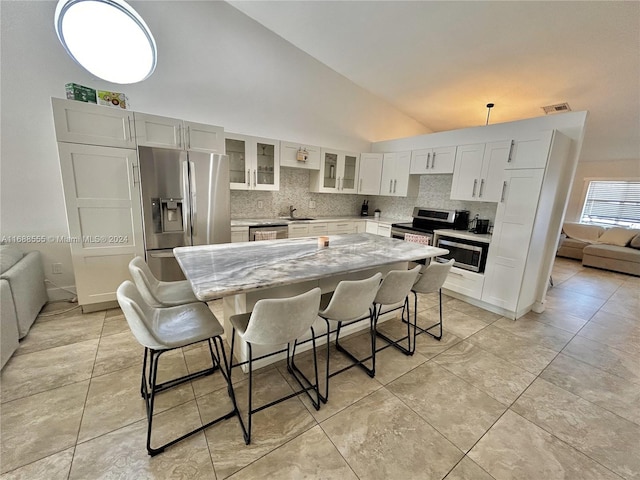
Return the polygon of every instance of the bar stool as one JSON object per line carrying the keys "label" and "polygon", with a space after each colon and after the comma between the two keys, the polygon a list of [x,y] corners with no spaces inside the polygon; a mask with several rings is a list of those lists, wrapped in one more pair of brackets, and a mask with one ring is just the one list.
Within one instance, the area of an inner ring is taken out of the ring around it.
{"label": "bar stool", "polygon": [[189,283],[187,280],[182,281],[168,282],[158,280],[153,274],[146,263],[141,257],[137,256],[129,262],[129,271],[140,293],[147,304],[157,308],[181,305],[200,301],[195,296]]}
{"label": "bar stool", "polygon": [[[248,417],[247,429],[241,420],[246,445],[251,442],[252,415],[262,410],[305,392],[316,409],[320,409],[315,333],[312,325],[317,319],[321,293],[321,289],[317,287],[307,292],[290,298],[274,299],[260,299],[255,305],[251,313],[232,315],[229,320],[233,328],[231,342],[231,363],[226,377],[231,378],[231,367],[246,364],[244,363],[233,365],[233,354],[236,334],[247,343],[249,356],[248,364],[249,370]],[[303,390],[288,395],[254,409],[252,404],[253,370],[253,362],[282,352],[283,350],[253,358],[252,345],[264,345],[273,346],[287,344],[287,369]],[[298,341],[308,330],[311,330],[313,350],[315,381],[315,385],[298,369],[294,362],[295,352]],[[315,398],[310,394],[309,389],[315,391]]]}
{"label": "bar stool", "polygon": [[[325,386],[325,392],[320,398],[325,404],[328,398],[329,377],[337,374],[355,365],[359,366],[372,378],[375,374],[375,353],[374,316],[373,301],[379,288],[382,274],[378,273],[369,278],[355,281],[348,280],[340,281],[334,292],[322,296],[319,316],[325,320],[327,327],[327,352]],[[371,348],[371,356],[360,360],[338,343],[341,328],[364,320],[369,320],[370,324]],[[329,354],[330,343],[329,338],[331,331],[330,322],[337,323],[335,344],[337,350],[348,356],[355,363],[330,375]],[[364,364],[370,357],[372,361],[372,369],[367,368]]]}
{"label": "bar stool", "polygon": [[[442,294],[441,289],[455,261],[454,259],[451,259],[445,263],[431,262],[428,266],[424,267],[418,279],[411,289],[414,295],[414,321],[415,327],[420,333],[416,334],[427,333],[439,341],[442,337]],[[433,293],[438,291],[439,299],[439,322],[432,325],[424,329],[417,326],[417,293],[425,294]],[[439,325],[439,334],[436,335],[429,331]]]}
{"label": "bar stool", "polygon": [[[148,305],[132,282],[124,281],[117,290],[117,299],[132,332],[136,339],[145,349],[142,371],[142,382],[141,391],[146,404],[147,422],[147,434],[146,447],[149,455],[153,456],[162,452],[168,447],[223,420],[237,416],[241,422],[230,377],[228,364],[221,336],[224,330],[214,315],[205,303],[199,302],[164,308],[156,308]],[[161,355],[165,352],[207,340],[212,360],[212,367],[204,372],[211,373],[219,369],[227,383],[227,390],[232,402],[233,407],[231,411],[161,446],[155,448],[151,446],[152,427],[155,397],[159,393],[203,375],[203,372],[194,373],[157,385],[158,362]],[[150,357],[148,379],[146,369],[148,355]],[[220,364],[221,357],[224,365]]]}
{"label": "bar stool", "polygon": [[[374,300],[375,316],[374,327],[376,335],[380,337],[393,346],[407,355],[412,355],[415,351],[416,324],[414,315],[413,336],[411,330],[410,314],[408,296],[419,274],[422,266],[418,265],[409,270],[395,270],[388,272],[382,282]],[[377,330],[377,322],[381,315],[395,311],[402,308],[401,317],[404,322],[405,311],[407,315],[407,336],[394,340]],[[407,348],[399,343],[407,339]]]}

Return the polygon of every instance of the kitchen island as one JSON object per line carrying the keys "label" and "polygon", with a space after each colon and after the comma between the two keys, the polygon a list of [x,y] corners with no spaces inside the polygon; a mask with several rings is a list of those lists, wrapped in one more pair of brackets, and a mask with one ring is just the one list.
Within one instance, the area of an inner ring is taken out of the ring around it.
{"label": "kitchen island", "polygon": [[[319,286],[324,293],[333,291],[341,280],[368,278],[376,272],[384,273],[396,269],[407,269],[408,262],[446,254],[448,250],[365,233],[328,236],[329,247],[321,247],[317,238],[303,238],[174,248],[174,253],[197,298],[203,302],[223,298],[225,335],[229,338],[232,329],[228,319],[232,314],[250,312],[257,301],[263,298],[281,298],[296,295]],[[238,360],[246,360],[246,345],[236,337]],[[322,333],[327,331],[323,321],[317,321],[316,332]],[[254,349],[254,355],[260,355],[274,349]],[[272,362],[278,360],[278,355],[267,359]],[[363,328],[365,325],[353,325],[352,328]]]}

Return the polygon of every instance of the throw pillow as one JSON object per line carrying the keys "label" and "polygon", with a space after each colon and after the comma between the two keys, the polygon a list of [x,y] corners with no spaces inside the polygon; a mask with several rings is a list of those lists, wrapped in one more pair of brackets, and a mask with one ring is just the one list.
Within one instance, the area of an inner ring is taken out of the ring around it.
{"label": "throw pillow", "polygon": [[633,238],[632,239],[629,244],[629,247],[636,249],[640,249],[640,233]]}
{"label": "throw pillow", "polygon": [[640,233],[640,231],[636,230],[623,228],[619,227],[614,227],[606,230],[598,239],[598,243],[612,245],[622,246],[626,246],[630,241],[634,237]]}

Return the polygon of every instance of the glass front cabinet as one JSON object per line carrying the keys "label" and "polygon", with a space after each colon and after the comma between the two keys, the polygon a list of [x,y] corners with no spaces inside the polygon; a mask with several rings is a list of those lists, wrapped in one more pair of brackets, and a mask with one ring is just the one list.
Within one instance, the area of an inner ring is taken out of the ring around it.
{"label": "glass front cabinet", "polygon": [[225,132],[225,153],[229,156],[230,180],[230,189],[235,190],[267,190],[275,191],[279,190],[279,141],[275,140]]}
{"label": "glass front cabinet", "polygon": [[359,154],[350,152],[328,149],[322,149],[321,154],[320,172],[311,172],[310,181],[311,191],[327,193],[357,193],[357,183],[359,164]]}

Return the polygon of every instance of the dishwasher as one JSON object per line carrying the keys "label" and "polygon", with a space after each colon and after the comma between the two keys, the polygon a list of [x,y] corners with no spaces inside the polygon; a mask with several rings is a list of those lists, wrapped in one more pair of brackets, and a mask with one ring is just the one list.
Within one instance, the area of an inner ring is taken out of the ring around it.
{"label": "dishwasher", "polygon": [[276,239],[284,239],[288,238],[288,225],[279,223],[277,224],[262,224],[258,226],[249,227],[249,241],[255,241],[256,232],[276,231]]}

